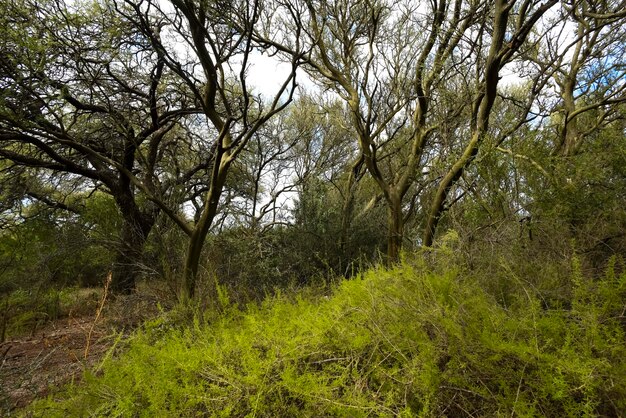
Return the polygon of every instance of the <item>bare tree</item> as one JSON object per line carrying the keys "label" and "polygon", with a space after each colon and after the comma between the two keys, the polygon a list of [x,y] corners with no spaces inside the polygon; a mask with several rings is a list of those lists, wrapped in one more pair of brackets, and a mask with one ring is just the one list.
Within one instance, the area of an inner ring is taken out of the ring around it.
{"label": "bare tree", "polygon": [[540,46],[539,53],[533,60],[537,66],[549,69],[543,73],[549,74],[560,99],[550,110],[558,131],[553,152],[555,156],[570,157],[578,153],[586,138],[619,118],[618,106],[626,101],[626,67],[624,63],[626,59],[626,16],[624,12],[625,2],[605,2],[573,1],[564,3],[560,18],[563,23],[553,28]]}
{"label": "bare tree", "polygon": [[[198,208],[193,222],[189,222],[184,215],[168,207],[167,203],[150,192],[148,185],[140,179],[134,178],[135,183],[178,224],[189,237],[189,241],[185,264],[183,298],[190,298],[194,296],[201,252],[209,230],[215,219],[231,167],[260,128],[275,115],[285,109],[292,99],[296,88],[296,69],[300,65],[302,53],[296,52],[291,59],[291,71],[278,88],[273,98],[267,101],[254,94],[253,87],[249,85],[248,74],[252,58],[259,48],[250,35],[258,26],[265,4],[260,1],[239,1],[224,3],[199,3],[188,0],[172,0],[172,11],[163,8],[160,2],[150,0],[138,2],[127,1],[120,11],[129,19],[149,38],[153,49],[157,52],[160,59],[189,90],[194,101],[201,109],[207,128],[202,140],[207,142],[212,152],[205,163],[210,167],[202,203]],[[177,49],[176,43],[168,42],[169,37],[186,45],[184,53]],[[299,34],[295,33],[295,51],[300,51]]]}
{"label": "bare tree", "polygon": [[[552,0],[543,3],[536,1],[485,2],[443,1],[413,3],[397,1],[303,1],[279,2],[285,11],[277,17],[291,16],[289,28],[304,27],[311,53],[305,57],[311,75],[327,88],[331,89],[344,100],[351,114],[351,125],[362,152],[365,166],[378,185],[388,206],[388,257],[391,262],[397,260],[403,242],[405,215],[414,211],[415,196],[434,180],[428,177],[436,173],[432,168],[443,163],[448,167],[436,182],[436,190],[422,210],[427,212],[422,242],[426,246],[432,245],[434,234],[451,189],[474,158],[488,130],[489,117],[496,97],[500,69],[513,59],[541,16],[558,2]],[[450,138],[450,120],[465,117],[466,125],[455,131],[467,139],[462,143],[455,141],[456,153],[443,158],[441,144]],[[270,38],[258,32],[256,37],[275,46],[285,53],[294,54],[286,33],[282,39]],[[461,89],[454,98],[446,91],[450,79],[456,79]]]}

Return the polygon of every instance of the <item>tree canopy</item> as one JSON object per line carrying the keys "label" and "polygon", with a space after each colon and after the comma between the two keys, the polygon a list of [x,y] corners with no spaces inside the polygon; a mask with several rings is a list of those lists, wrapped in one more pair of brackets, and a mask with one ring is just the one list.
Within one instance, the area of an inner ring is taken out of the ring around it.
{"label": "tree canopy", "polygon": [[[2,159],[3,224],[7,231],[45,209],[57,224],[76,219],[86,228],[107,224],[114,290],[123,294],[134,291],[136,280],[150,268],[146,258],[159,230],[174,234],[181,249],[174,281],[182,280],[180,297],[193,298],[200,277],[220,268],[218,260],[237,260],[246,244],[261,248],[257,261],[297,254],[291,268],[271,261],[279,276],[306,277],[313,270],[348,274],[357,264],[375,262],[381,255],[389,265],[400,260],[402,248],[432,247],[449,228],[465,233],[470,242],[499,222],[526,227],[530,237],[544,221],[566,241],[574,240],[580,248],[621,248],[623,213],[619,204],[623,179],[625,75],[624,58],[624,5],[617,1],[496,0],[481,2],[467,0],[420,2],[391,1],[253,0],[226,2],[101,0],[84,2],[5,0],[0,41],[0,155]],[[268,98],[251,80],[259,78],[261,56],[286,70],[283,78],[263,73],[275,94]],[[115,207],[115,232],[105,211],[100,219],[89,218],[88,201],[106,198]],[[296,274],[297,257],[304,257],[311,266]]]}

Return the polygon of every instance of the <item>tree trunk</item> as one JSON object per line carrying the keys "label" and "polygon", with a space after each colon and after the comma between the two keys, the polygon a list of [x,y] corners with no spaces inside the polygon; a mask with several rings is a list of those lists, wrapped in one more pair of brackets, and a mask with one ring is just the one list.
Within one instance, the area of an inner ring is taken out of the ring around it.
{"label": "tree trunk", "polygon": [[387,262],[390,266],[397,263],[400,259],[400,253],[402,248],[403,238],[403,217],[401,199],[397,197],[391,196],[388,202],[388,240],[387,255],[388,257]]}
{"label": "tree trunk", "polygon": [[[190,237],[185,262],[185,266],[183,276],[184,281],[182,299],[189,300],[194,298],[197,282],[197,278],[202,250],[210,227],[217,211],[217,201],[215,204],[204,208],[200,218]],[[213,199],[218,201],[218,196]]]}
{"label": "tree trunk", "polygon": [[483,131],[478,131],[473,134],[472,139],[466,148],[463,154],[450,169],[441,181],[434,197],[423,233],[423,240],[422,245],[425,247],[430,247],[433,245],[435,233],[439,222],[445,208],[445,203],[450,190],[461,176],[466,168],[474,158],[478,150],[478,146],[483,135]]}
{"label": "tree trunk", "polygon": [[355,161],[351,168],[347,182],[346,191],[344,197],[344,203],[342,207],[341,218],[341,226],[339,242],[339,247],[342,259],[346,260],[347,245],[349,232],[351,227],[352,219],[354,215],[354,211],[355,195],[358,183],[362,176],[361,169],[365,160],[362,155]]}
{"label": "tree trunk", "polygon": [[183,300],[191,300],[195,295],[200,259],[203,247],[209,230],[216,215],[219,201],[226,179],[227,174],[230,164],[228,160],[222,164],[221,156],[216,158],[212,183],[210,188],[206,195],[205,204],[200,217],[190,236],[185,263],[185,267],[183,275],[184,280],[183,293],[181,296]]}
{"label": "tree trunk", "polygon": [[449,187],[440,188],[437,193],[434,201],[431,206],[431,210],[427,219],[426,225],[423,232],[422,247],[430,247],[433,245],[435,233],[441,216],[443,212],[445,200],[446,200],[449,189]]}
{"label": "tree trunk", "polygon": [[154,223],[154,220],[134,220],[124,219],[121,234],[121,242],[113,267],[112,274],[112,278],[110,286],[112,293],[121,294],[130,294],[135,290],[137,279],[141,270],[142,263],[143,249],[149,233]]}
{"label": "tree trunk", "polygon": [[111,187],[111,191],[122,216],[123,223],[120,233],[120,241],[116,258],[114,262],[110,287],[112,293],[123,294],[131,294],[135,289],[137,279],[141,271],[143,251],[147,238],[155,223],[159,211],[156,207],[152,208],[147,207],[142,210],[138,207],[132,190],[128,181],[123,181],[120,187]]}
{"label": "tree trunk", "polygon": [[207,234],[200,234],[198,229],[196,228],[189,240],[185,262],[184,275],[184,285],[182,299],[192,299],[195,295],[196,284],[200,258],[206,235]]}

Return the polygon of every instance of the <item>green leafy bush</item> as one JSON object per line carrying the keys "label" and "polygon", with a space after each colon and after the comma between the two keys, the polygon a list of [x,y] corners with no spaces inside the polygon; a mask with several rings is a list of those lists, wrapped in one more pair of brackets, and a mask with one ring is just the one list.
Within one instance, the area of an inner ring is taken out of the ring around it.
{"label": "green leafy bush", "polygon": [[123,354],[106,358],[98,372],[87,375],[84,383],[33,405],[26,416],[167,416],[264,417],[287,416],[399,416],[403,417],[476,416],[616,416],[626,409],[626,348],[624,344],[624,302],[626,294],[626,274],[617,275],[611,269],[603,279],[592,282],[574,270],[571,309],[546,308],[532,289],[523,288],[515,304],[502,307],[470,277],[439,265],[433,274],[420,257],[392,270],[374,269],[355,279],[342,282],[330,297],[301,296],[290,299],[281,295],[241,311],[224,303],[223,312],[185,325],[171,313],[151,322],[129,340]]}
{"label": "green leafy bush", "polygon": [[79,289],[74,287],[61,289],[48,288],[37,291],[16,290],[0,298],[0,342],[15,336],[31,333],[44,324],[62,317],[74,315],[78,316],[95,312],[99,296],[98,291],[94,289]]}

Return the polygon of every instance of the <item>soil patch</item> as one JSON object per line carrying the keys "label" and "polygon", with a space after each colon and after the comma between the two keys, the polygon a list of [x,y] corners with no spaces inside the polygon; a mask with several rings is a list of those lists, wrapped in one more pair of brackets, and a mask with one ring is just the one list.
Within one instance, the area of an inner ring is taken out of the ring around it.
{"label": "soil patch", "polygon": [[50,323],[30,336],[19,338],[0,344],[0,415],[8,416],[18,408],[22,408],[37,398],[43,397],[72,381],[80,378],[84,370],[97,364],[114,341],[106,336],[109,329],[104,321],[98,321],[91,334],[88,354],[85,359],[85,350],[89,334],[94,322],[94,315],[75,318],[64,318]]}

